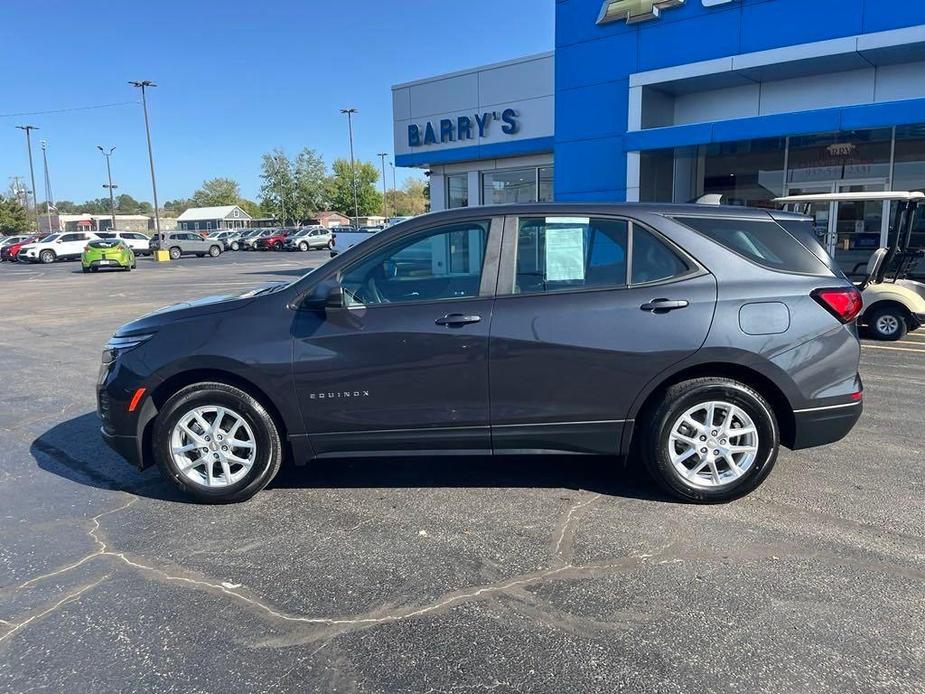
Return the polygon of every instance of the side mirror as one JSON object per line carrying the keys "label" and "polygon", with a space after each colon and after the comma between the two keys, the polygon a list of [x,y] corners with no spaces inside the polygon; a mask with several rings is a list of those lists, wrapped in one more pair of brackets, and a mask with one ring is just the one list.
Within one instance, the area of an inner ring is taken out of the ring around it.
{"label": "side mirror", "polygon": [[298,310],[323,311],[345,308],[345,297],[343,289],[340,285],[321,285],[303,299],[298,305]]}

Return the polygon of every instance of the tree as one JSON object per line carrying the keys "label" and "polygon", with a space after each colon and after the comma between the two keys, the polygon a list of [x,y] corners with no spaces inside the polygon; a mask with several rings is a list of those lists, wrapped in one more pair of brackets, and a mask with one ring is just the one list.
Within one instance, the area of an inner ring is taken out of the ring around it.
{"label": "tree", "polygon": [[253,218],[259,218],[264,215],[263,211],[259,204],[251,200],[241,198],[238,204],[244,212]]}
{"label": "tree", "polygon": [[27,232],[31,227],[29,215],[24,206],[14,197],[7,197],[0,194],[0,233],[8,235]]}
{"label": "tree", "polygon": [[294,169],[294,184],[295,188],[294,213],[300,221],[314,216],[318,211],[328,209],[329,205],[328,189],[325,164],[323,158],[310,148],[304,148],[297,156]]}
{"label": "tree", "polygon": [[[379,176],[378,168],[373,164],[368,162],[357,162],[355,168],[358,215],[363,216],[381,214],[382,206],[382,195],[375,189]],[[351,217],[354,215],[353,178],[349,161],[339,159],[333,163],[333,174],[329,181],[329,192],[332,209]]]}
{"label": "tree", "polygon": [[234,179],[219,177],[204,181],[200,188],[194,192],[192,199],[193,207],[205,207],[229,205],[239,205],[241,198],[239,184]]}
{"label": "tree", "polygon": [[178,199],[176,200],[167,201],[163,206],[163,210],[171,216],[178,216],[194,205],[193,201],[189,199]]}
{"label": "tree", "polygon": [[389,214],[393,216],[412,216],[422,214],[429,210],[429,201],[426,195],[426,186],[424,182],[416,179],[407,178],[401,189],[387,191],[387,203]]}
{"label": "tree", "polygon": [[260,203],[262,208],[285,226],[294,218],[294,205],[296,194],[295,187],[295,178],[292,164],[283,151],[277,148],[271,152],[262,156],[261,173]]}

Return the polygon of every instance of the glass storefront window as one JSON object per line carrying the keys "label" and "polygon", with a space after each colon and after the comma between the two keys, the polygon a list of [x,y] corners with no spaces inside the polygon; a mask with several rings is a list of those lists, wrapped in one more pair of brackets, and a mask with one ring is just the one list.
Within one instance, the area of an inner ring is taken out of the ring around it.
{"label": "glass storefront window", "polygon": [[770,138],[741,142],[711,144],[703,147],[703,194],[723,194],[725,204],[758,207],[772,207],[774,199],[783,195],[783,186],[786,151],[786,138]]}
{"label": "glass storefront window", "polygon": [[483,173],[483,204],[488,205],[536,202],[537,198],[537,168],[532,168],[518,169],[489,172]]}
{"label": "glass storefront window", "polygon": [[890,164],[892,141],[892,128],[874,130],[850,131],[834,134],[823,134],[794,137],[790,138],[790,150],[788,170],[788,183],[801,184],[824,181],[888,179],[890,175]]}
{"label": "glass storefront window", "polygon": [[547,166],[538,168],[538,202],[553,202],[553,166]]}
{"label": "glass storefront window", "polygon": [[447,208],[450,209],[464,207],[468,207],[468,174],[464,173],[463,174],[449,175],[446,177],[447,193]]}

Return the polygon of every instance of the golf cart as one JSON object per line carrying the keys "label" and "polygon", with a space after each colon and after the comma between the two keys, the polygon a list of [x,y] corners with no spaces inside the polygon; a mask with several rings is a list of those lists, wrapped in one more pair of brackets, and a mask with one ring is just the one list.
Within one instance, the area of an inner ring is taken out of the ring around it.
{"label": "golf cart", "polygon": [[859,321],[872,337],[880,340],[893,341],[901,339],[908,331],[915,330],[925,324],[925,283],[908,279],[925,255],[922,249],[910,248],[918,210],[925,202],[925,194],[918,192],[859,192],[798,195],[779,198],[774,202],[787,206],[794,212],[809,213],[814,205],[830,203],[896,202],[893,226],[888,232],[889,247],[877,249],[870,257],[861,281],[856,283],[862,292],[864,309]]}

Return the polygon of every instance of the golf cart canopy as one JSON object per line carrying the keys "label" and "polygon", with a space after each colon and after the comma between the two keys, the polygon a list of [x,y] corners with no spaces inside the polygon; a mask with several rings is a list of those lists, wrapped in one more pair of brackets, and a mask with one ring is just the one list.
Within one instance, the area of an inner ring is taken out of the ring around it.
{"label": "golf cart canopy", "polygon": [[925,193],[917,192],[888,191],[886,192],[856,192],[798,195],[776,198],[774,202],[782,204],[865,201],[918,201],[925,200]]}

